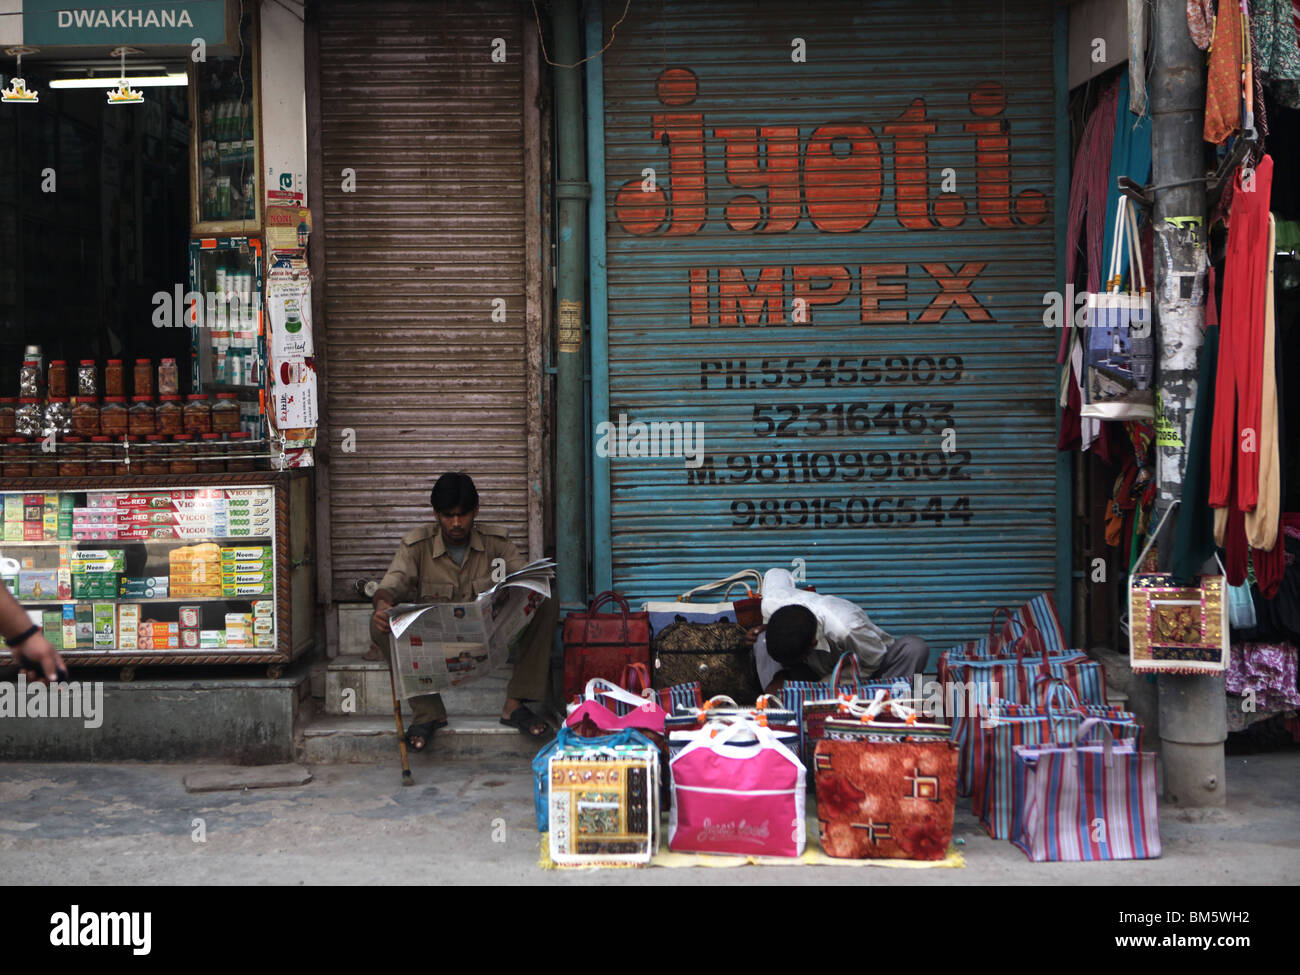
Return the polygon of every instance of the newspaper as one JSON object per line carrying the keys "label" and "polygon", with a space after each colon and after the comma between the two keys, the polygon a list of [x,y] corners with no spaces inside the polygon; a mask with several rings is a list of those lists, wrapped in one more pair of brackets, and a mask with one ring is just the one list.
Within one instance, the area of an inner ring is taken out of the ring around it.
{"label": "newspaper", "polygon": [[554,576],[554,560],[542,559],[508,575],[474,601],[424,604],[401,604],[390,610],[390,642],[399,697],[403,699],[443,691],[496,671],[505,664],[543,601],[551,595],[549,580]]}

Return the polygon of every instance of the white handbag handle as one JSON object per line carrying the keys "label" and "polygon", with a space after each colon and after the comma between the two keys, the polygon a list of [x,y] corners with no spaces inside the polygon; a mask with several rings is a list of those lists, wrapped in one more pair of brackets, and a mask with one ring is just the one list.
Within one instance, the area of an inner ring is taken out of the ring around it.
{"label": "white handbag handle", "polygon": [[678,602],[688,602],[693,595],[713,590],[736,582],[749,580],[755,583],[754,592],[761,595],[762,575],[756,570],[750,569],[737,572],[723,579],[710,583],[698,586],[677,597]]}
{"label": "white handbag handle", "polygon": [[1107,275],[1105,287],[1107,292],[1118,293],[1121,285],[1119,270],[1119,249],[1125,237],[1127,205],[1128,201],[1126,196],[1120,194],[1117,205],[1116,217],[1112,235],[1110,258],[1107,268]]}
{"label": "white handbag handle", "polygon": [[1137,216],[1135,207],[1131,205],[1127,208],[1128,241],[1130,256],[1131,273],[1135,275],[1139,284],[1138,294],[1143,295],[1147,292],[1147,288],[1144,267],[1141,259],[1140,238],[1137,222]]}
{"label": "white handbag handle", "polygon": [[750,719],[742,719],[726,725],[723,730],[709,740],[709,748],[724,745],[743,731],[751,733],[761,745],[766,745],[770,747],[783,747],[768,728]]}
{"label": "white handbag handle", "polygon": [[595,701],[600,696],[612,698],[635,707],[640,707],[654,703],[653,698],[637,695],[603,678],[595,677],[589,680],[585,688],[584,699],[588,701]]}

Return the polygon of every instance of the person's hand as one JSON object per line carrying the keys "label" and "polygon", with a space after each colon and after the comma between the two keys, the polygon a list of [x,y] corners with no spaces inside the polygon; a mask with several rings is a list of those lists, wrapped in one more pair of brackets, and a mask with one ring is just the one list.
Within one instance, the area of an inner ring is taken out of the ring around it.
{"label": "person's hand", "polygon": [[746,645],[752,648],[755,644],[758,637],[765,629],[765,625],[758,625],[747,630],[745,636]]}
{"label": "person's hand", "polygon": [[29,681],[34,682],[47,683],[58,678],[61,669],[66,675],[66,669],[60,654],[39,631],[26,640],[11,648],[13,658]]}
{"label": "person's hand", "polygon": [[380,603],[377,606],[373,615],[373,620],[377,628],[381,632],[387,633],[391,631],[389,620],[389,611],[391,608],[391,604]]}

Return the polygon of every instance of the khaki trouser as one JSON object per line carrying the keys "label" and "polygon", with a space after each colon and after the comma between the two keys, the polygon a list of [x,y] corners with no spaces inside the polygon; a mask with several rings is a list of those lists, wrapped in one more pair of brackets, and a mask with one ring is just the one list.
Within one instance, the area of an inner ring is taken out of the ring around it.
{"label": "khaki trouser", "polygon": [[[548,683],[551,649],[558,620],[558,600],[549,597],[538,608],[534,618],[526,630],[513,662],[514,670],[506,691],[507,697],[524,701],[539,701],[545,699]],[[440,693],[411,697],[412,725],[446,720],[447,714]],[[372,617],[370,625],[371,643],[380,648],[391,668],[390,635],[378,629]]]}

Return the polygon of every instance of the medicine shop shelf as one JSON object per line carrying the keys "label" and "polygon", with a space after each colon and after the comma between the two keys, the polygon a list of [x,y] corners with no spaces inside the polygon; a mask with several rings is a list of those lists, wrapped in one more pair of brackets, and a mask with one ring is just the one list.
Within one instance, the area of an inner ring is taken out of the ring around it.
{"label": "medicine shop shelf", "polygon": [[[184,546],[212,543],[225,547],[270,547],[273,581],[269,592],[243,595],[175,596],[79,596],[56,600],[17,596],[19,603],[35,612],[66,606],[114,605],[115,636],[120,636],[118,609],[124,605],[141,606],[141,616],[159,623],[179,622],[177,606],[200,606],[200,629],[214,629],[227,613],[250,613],[255,602],[271,601],[273,610],[272,646],[150,648],[81,646],[60,651],[68,666],[122,666],[122,679],[131,679],[135,666],[267,664],[268,676],[278,676],[284,665],[311,647],[314,635],[314,562],[310,550],[313,494],[309,471],[212,474],[58,478],[0,478],[0,495],[74,495],[74,506],[85,507],[86,493],[169,495],[175,500],[203,500],[185,496],[182,492],[263,489],[268,492],[274,529],[270,535],[206,535],[188,538],[62,538],[0,541],[0,553],[18,560],[33,559],[30,569],[56,571],[59,551],[66,546],[67,553],[123,548],[128,569],[135,576],[163,575],[163,566],[171,568],[169,553]],[[174,510],[178,509],[118,508],[122,510]]]}

